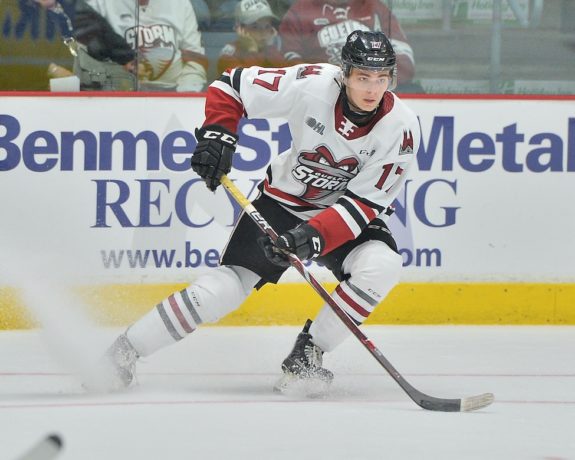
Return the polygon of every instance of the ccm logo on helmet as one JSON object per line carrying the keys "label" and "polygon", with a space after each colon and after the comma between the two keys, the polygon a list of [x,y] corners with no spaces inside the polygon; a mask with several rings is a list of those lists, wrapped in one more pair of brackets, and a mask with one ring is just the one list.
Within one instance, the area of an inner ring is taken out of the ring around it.
{"label": "ccm logo on helmet", "polygon": [[368,56],[367,59],[369,61],[384,61],[387,59],[384,57],[376,57]]}

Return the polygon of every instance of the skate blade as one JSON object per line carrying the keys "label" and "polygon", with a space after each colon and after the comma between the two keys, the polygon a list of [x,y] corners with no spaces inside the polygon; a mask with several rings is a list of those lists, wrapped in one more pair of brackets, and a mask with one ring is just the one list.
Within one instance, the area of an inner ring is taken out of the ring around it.
{"label": "skate blade", "polygon": [[331,386],[331,382],[316,378],[300,378],[292,374],[284,374],[276,383],[273,388],[274,393],[278,393],[288,397],[300,399],[302,398],[313,399],[320,399],[326,397]]}

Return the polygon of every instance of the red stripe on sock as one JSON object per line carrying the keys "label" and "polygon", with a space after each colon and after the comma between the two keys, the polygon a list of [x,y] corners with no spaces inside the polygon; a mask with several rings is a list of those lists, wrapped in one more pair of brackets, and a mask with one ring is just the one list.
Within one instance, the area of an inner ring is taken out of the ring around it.
{"label": "red stripe on sock", "polygon": [[174,295],[170,295],[168,298],[169,303],[179,322],[186,333],[190,333],[194,331],[194,328],[192,328],[185,318],[176,301]]}
{"label": "red stripe on sock", "polygon": [[369,315],[371,313],[362,307],[344,292],[340,285],[338,285],[335,290],[337,294],[341,297],[344,302],[352,308],[358,313],[366,319]]}

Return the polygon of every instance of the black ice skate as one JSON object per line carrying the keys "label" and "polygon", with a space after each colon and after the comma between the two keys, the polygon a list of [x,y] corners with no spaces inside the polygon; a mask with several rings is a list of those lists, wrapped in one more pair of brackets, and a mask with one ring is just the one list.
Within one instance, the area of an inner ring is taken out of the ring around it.
{"label": "black ice skate", "polygon": [[322,367],[323,361],[323,351],[313,343],[311,334],[309,332],[312,321],[308,319],[302,331],[298,336],[293,349],[283,362],[282,367],[283,375],[279,380],[274,387],[274,391],[284,393],[295,391],[309,397],[317,397],[322,395],[327,390],[333,379],[333,373],[329,370]]}

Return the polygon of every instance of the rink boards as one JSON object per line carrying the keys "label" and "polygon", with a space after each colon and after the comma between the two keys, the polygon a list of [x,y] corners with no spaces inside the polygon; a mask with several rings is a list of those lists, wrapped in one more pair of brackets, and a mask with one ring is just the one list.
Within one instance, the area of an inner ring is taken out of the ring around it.
{"label": "rink boards", "polygon": [[[411,324],[496,325],[575,325],[575,284],[489,283],[402,283],[396,287],[368,319],[367,324],[407,325]],[[241,307],[216,324],[224,326],[247,326],[296,325],[303,324],[307,318],[313,318],[321,306],[321,301],[317,295],[306,283],[281,283],[274,286],[269,285],[251,295]],[[139,318],[155,305],[173,292],[184,288],[187,284],[143,285],[106,286],[80,289],[78,306],[83,306],[102,325],[125,326]],[[36,326],[16,289],[0,289],[0,329],[16,329]],[[325,283],[326,288],[335,288],[335,283]]]}
{"label": "rink boards", "polygon": [[[43,279],[45,286],[71,286],[104,323],[126,324],[174,290],[216,265],[239,209],[222,189],[211,195],[188,165],[195,145],[194,130],[203,120],[204,97],[82,95],[78,96],[0,95],[0,182],[2,226],[0,281],[0,328],[29,326],[19,289],[34,289],[34,280]],[[571,202],[575,192],[575,118],[572,111],[574,98],[484,98],[420,97],[406,100],[420,118],[423,142],[417,157],[418,168],[396,201],[396,212],[389,223],[404,259],[402,282],[369,319],[372,323],[407,324],[575,324],[575,274],[573,270],[575,219]],[[300,282],[296,273],[289,273],[279,285],[264,288],[220,324],[296,324],[315,313],[321,302],[308,286]],[[282,120],[255,120],[245,120],[240,127],[240,142],[231,177],[247,196],[252,198],[270,160],[288,150],[291,143],[288,125]],[[333,278],[323,268],[313,264],[308,268],[331,289]]]}

